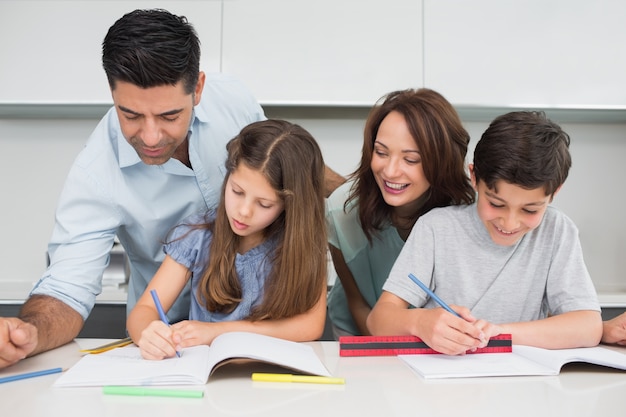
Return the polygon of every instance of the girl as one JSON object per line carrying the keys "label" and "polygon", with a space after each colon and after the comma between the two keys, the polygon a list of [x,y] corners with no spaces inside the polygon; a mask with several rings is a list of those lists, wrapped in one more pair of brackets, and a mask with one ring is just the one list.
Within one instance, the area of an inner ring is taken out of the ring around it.
{"label": "girl", "polygon": [[[320,149],[313,137],[300,126],[278,120],[267,120],[248,125],[227,146],[226,175],[222,190],[222,198],[216,212],[192,216],[174,230],[172,238],[163,248],[167,256],[129,316],[127,326],[130,335],[146,359],[161,359],[173,356],[181,348],[201,344],[209,344],[221,333],[232,331],[248,331],[298,341],[318,339],[323,332],[326,308],[326,237],[324,219],[324,163]],[[174,301],[191,279],[192,296],[189,320],[168,326],[160,320],[150,292],[155,289],[166,312]]]}
{"label": "girl", "polygon": [[382,292],[382,287],[411,229],[419,217],[435,207],[473,203],[474,193],[465,168],[465,158],[470,138],[453,106],[437,92],[427,89],[409,89],[390,93],[384,97],[381,103],[372,109],[366,122],[361,162],[356,171],[349,176],[350,181],[336,190],[327,201],[327,216],[330,252],[339,279],[332,288],[328,301],[329,316],[332,322],[335,336],[361,334],[369,334],[366,324],[366,318]]}

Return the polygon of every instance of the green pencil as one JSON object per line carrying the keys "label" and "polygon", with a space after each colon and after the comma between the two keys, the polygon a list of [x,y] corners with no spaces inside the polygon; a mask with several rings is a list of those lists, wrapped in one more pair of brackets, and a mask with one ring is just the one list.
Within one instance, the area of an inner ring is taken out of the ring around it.
{"label": "green pencil", "polygon": [[103,393],[107,395],[118,395],[141,396],[175,397],[192,398],[201,398],[204,394],[204,390],[184,390],[172,389],[150,388],[144,387],[122,386],[103,386]]}

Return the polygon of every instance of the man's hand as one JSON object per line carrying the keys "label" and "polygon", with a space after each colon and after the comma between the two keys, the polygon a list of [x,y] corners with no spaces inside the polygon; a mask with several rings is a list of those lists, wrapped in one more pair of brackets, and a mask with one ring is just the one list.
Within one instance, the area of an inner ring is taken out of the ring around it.
{"label": "man's hand", "polygon": [[19,318],[0,318],[0,368],[5,368],[18,362],[32,353],[37,345],[38,341],[38,332],[35,326],[29,323],[23,322]]}

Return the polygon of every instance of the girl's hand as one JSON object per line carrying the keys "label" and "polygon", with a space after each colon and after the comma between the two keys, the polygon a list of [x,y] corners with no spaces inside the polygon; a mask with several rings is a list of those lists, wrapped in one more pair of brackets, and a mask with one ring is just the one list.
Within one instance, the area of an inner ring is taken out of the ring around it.
{"label": "girl's hand", "polygon": [[429,347],[441,353],[452,355],[460,355],[465,354],[468,350],[472,350],[485,345],[488,341],[488,337],[483,333],[483,329],[475,326],[476,319],[473,317],[468,309],[464,307],[451,306],[462,317],[460,318],[441,308],[425,309],[421,309],[420,319],[417,325],[418,329],[417,333]]}
{"label": "girl's hand", "polygon": [[175,356],[177,351],[173,336],[172,328],[159,320],[154,320],[142,332],[138,344],[143,358],[153,360],[160,360]]}
{"label": "girl's hand", "polygon": [[222,333],[220,330],[220,323],[213,323],[187,320],[176,323],[170,327],[174,331],[173,340],[179,350],[180,349],[187,347],[205,344],[206,345],[210,345],[215,337]]}

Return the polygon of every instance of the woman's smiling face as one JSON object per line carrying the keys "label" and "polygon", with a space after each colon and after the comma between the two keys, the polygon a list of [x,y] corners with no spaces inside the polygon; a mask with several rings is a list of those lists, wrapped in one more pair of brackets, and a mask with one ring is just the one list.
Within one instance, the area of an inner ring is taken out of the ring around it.
{"label": "woman's smiling face", "polygon": [[423,169],[421,155],[415,141],[411,135],[404,117],[400,112],[392,111],[385,117],[380,125],[375,140],[373,153],[370,167],[386,203],[394,207],[406,207],[418,201],[430,188],[430,183],[426,178]]}

